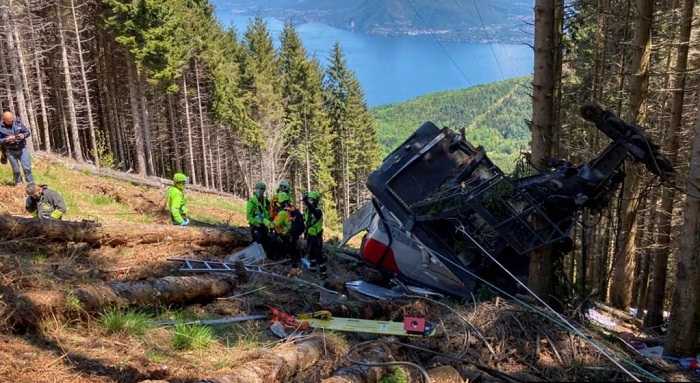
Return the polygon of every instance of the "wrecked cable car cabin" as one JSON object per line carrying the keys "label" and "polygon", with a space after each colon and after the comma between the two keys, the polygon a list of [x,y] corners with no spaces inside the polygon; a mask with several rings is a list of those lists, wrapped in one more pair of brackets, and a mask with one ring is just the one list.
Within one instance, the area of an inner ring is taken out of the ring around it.
{"label": "wrecked cable car cabin", "polygon": [[562,160],[550,160],[550,168],[537,170],[535,174],[520,178],[507,176],[488,157],[483,148],[473,146],[463,135],[427,122],[386,158],[379,169],[370,174],[367,185],[373,197],[370,205],[360,210],[346,222],[344,230],[346,238],[366,229],[360,252],[360,258],[407,285],[423,287],[451,295],[467,297],[483,284],[494,284],[502,289],[517,290],[516,278],[526,282],[530,255],[535,250],[547,247],[568,252],[572,246],[570,234],[578,211],[585,208],[598,209],[606,205],[624,178],[624,164],[626,160],[645,164],[648,170],[665,180],[673,173],[672,165],[649,140],[638,126],[622,121],[610,112],[590,104],[582,109],[582,116],[613,140],[598,156],[586,163],[577,166]]}

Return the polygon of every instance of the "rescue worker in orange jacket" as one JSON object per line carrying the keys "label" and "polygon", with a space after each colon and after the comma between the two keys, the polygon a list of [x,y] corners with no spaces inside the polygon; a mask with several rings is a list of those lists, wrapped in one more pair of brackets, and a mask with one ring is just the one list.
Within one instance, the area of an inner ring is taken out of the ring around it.
{"label": "rescue worker in orange jacket", "polygon": [[281,209],[277,200],[279,193],[287,193],[291,199],[292,194],[291,191],[291,187],[289,181],[285,180],[281,180],[279,184],[277,189],[275,193],[270,200],[269,213],[270,219],[274,220],[277,214]]}

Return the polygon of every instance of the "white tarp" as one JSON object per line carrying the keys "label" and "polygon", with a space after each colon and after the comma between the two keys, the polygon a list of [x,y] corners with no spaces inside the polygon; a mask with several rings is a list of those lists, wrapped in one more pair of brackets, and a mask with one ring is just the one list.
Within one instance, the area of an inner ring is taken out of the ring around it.
{"label": "white tarp", "polygon": [[246,265],[253,265],[261,263],[266,260],[266,255],[262,245],[254,241],[251,245],[237,252],[227,256],[225,259],[225,263],[236,263],[240,262]]}

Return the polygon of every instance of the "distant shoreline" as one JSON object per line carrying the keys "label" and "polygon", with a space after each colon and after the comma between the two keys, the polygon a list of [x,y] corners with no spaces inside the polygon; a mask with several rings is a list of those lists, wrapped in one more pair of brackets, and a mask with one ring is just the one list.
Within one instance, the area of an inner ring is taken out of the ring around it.
{"label": "distant shoreline", "polygon": [[[252,17],[259,16],[266,18],[274,18],[283,22],[289,20],[296,26],[312,23],[317,23],[347,31],[371,36],[388,37],[400,37],[431,38],[443,42],[482,44],[522,44],[531,43],[531,34],[527,33],[527,23],[518,28],[508,28],[492,25],[487,28],[471,27],[460,30],[447,28],[441,29],[389,26],[376,25],[369,29],[355,28],[345,22],[333,22],[328,20],[324,12],[314,13],[292,10],[284,10],[284,16],[281,15],[282,10],[271,9],[258,11],[248,10],[231,10],[232,15]],[[522,36],[517,38],[513,36]]]}

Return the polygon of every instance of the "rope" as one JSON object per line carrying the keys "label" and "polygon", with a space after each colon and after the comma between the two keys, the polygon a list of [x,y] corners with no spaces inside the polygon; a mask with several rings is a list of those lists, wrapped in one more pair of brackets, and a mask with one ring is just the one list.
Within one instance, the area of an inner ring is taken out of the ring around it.
{"label": "rope", "polygon": [[448,305],[444,303],[432,299],[424,296],[416,295],[404,295],[404,297],[416,299],[422,299],[441,306],[447,309],[455,315],[472,329],[487,347],[491,354],[496,358],[496,354],[493,348],[480,331],[469,321],[462,315],[457,311]]}
{"label": "rope", "polygon": [[[472,241],[495,263],[540,303],[547,309],[554,314],[559,321],[577,335],[585,340],[599,352],[613,363],[617,367],[637,382],[640,382],[640,380],[611,355],[595,342],[591,340],[589,336],[583,333],[579,328],[575,326],[558,312],[555,310],[514,275],[491,254],[466,231],[462,230],[463,233]],[[635,367],[654,377],[659,381],[664,381],[638,366]]]}
{"label": "rope", "polygon": [[521,381],[514,378],[509,375],[494,369],[479,364],[464,358],[445,353],[414,345],[397,341],[392,341],[392,343],[408,348],[434,354],[443,357],[456,361],[470,364],[474,366],[478,369],[483,371],[495,377],[500,378],[506,381],[513,383],[520,383]]}
{"label": "rope", "polygon": [[[496,54],[492,44],[487,44],[494,59],[496,61],[497,67],[502,78],[505,78],[505,75],[503,71],[501,63]],[[472,0],[476,13],[480,21],[483,30],[487,33],[489,33],[489,29],[486,26],[482,16],[476,0]],[[457,0],[453,0],[458,7],[462,7],[466,9],[466,7]]]}
{"label": "rope", "polygon": [[[461,231],[471,240],[491,259],[519,284],[523,287],[550,311],[556,315],[554,319],[543,310],[529,304],[501,289],[472,272],[461,265],[446,257],[442,257],[430,248],[425,248],[430,252],[437,257],[445,260],[453,265],[486,285],[496,291],[510,298],[514,301],[549,320],[574,333],[592,346],[600,353],[612,362],[618,368],[637,382],[642,381],[628,370],[617,360],[578,328],[572,324],[545,302],[516,277],[485,249],[470,235],[464,231]],[[626,362],[637,370],[641,374],[655,381],[662,382],[665,381],[632,362]]]}

